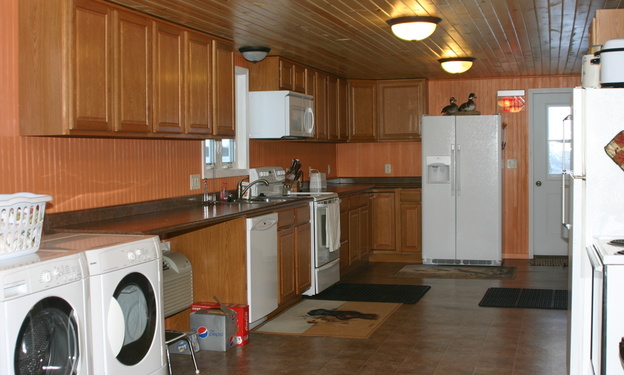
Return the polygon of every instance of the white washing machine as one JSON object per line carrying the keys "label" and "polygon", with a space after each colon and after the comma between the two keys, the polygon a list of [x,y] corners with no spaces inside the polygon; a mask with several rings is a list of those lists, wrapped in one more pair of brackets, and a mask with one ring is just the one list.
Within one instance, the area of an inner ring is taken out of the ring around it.
{"label": "white washing machine", "polygon": [[[164,341],[164,324],[162,290],[162,258],[158,236],[75,234],[53,234],[55,244],[54,249],[83,250],[86,258],[89,274],[90,311],[91,321],[91,349],[94,354],[91,359],[93,374],[168,374]],[[46,248],[50,248],[51,242],[46,242]]]}
{"label": "white washing machine", "polygon": [[90,374],[90,357],[88,337],[88,302],[86,294],[88,279],[86,260],[82,252],[50,251],[40,250],[36,253],[0,262],[0,324],[2,328],[0,335],[0,374],[20,375],[43,374],[74,375]]}

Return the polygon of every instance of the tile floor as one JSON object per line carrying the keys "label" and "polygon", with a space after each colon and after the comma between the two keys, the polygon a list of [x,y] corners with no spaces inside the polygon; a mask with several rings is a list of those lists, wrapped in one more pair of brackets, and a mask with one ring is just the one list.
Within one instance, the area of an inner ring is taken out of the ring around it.
{"label": "tile floor", "polygon": [[[486,308],[477,305],[489,287],[513,287],[559,289],[567,289],[567,267],[531,267],[526,260],[507,260],[503,265],[517,267],[515,280],[478,280],[397,278],[391,276],[404,265],[397,263],[373,263],[345,277],[344,282],[431,285],[431,289],[418,303],[410,305],[404,304],[368,339],[354,339],[302,337],[251,333],[249,345],[224,352],[199,351],[197,358],[202,374],[253,374],[261,375],[284,374],[310,375],[367,374],[426,374],[433,375],[476,374],[549,375],[566,374],[566,346],[567,312],[562,310]],[[173,374],[194,374],[191,359],[183,355],[172,355]]]}

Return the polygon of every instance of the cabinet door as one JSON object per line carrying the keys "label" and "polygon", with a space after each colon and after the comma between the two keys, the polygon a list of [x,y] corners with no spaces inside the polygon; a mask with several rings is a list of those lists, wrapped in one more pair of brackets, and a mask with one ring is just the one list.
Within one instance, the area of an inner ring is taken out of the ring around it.
{"label": "cabinet door", "polygon": [[235,122],[234,87],[235,83],[234,78],[234,63],[233,46],[231,43],[219,40],[213,40],[213,72],[212,76],[213,86],[213,107],[214,115],[213,119],[214,129],[214,135],[231,137],[235,136]]}
{"label": "cabinet door", "polygon": [[376,139],[376,122],[377,118],[376,109],[376,87],[374,81],[350,81],[349,86],[350,111],[349,112],[350,127],[349,140],[367,140],[372,141]]}
{"label": "cabinet door", "polygon": [[401,203],[400,212],[401,210],[401,253],[412,253],[421,255],[421,203]]}
{"label": "cabinet door", "polygon": [[183,30],[173,26],[155,22],[154,27],[154,106],[154,132],[171,133],[183,133],[184,101],[183,56]]}
{"label": "cabinet door", "polygon": [[285,60],[281,59],[279,61],[279,86],[280,90],[287,90],[294,91],[295,84],[294,81],[294,75],[295,63]]}
{"label": "cabinet door", "polygon": [[349,240],[350,236],[349,231],[350,227],[349,222],[348,199],[342,199],[340,204],[341,208],[340,217],[340,228],[341,232],[340,239],[341,243],[340,250],[340,267],[341,271],[347,269],[350,264],[350,244]]}
{"label": "cabinet door", "polygon": [[359,209],[356,208],[349,211],[349,251],[349,264],[352,264],[360,258],[361,250],[361,241]]}
{"label": "cabinet door", "polygon": [[305,93],[306,89],[306,80],[307,70],[305,66],[298,64],[294,64],[294,81],[293,90],[300,93]]}
{"label": "cabinet door", "polygon": [[279,303],[281,303],[296,295],[296,269],[295,264],[296,260],[295,249],[295,234],[293,226],[278,231],[278,252],[279,274]]}
{"label": "cabinet door", "polygon": [[212,126],[212,66],[211,62],[212,58],[212,39],[204,35],[191,32],[185,32],[186,77],[185,81],[186,85],[185,91],[186,95],[185,106],[185,130],[187,133],[212,135],[213,131]]}
{"label": "cabinet door", "polygon": [[70,125],[70,130],[87,131],[105,131],[109,132],[113,130],[112,119],[112,94],[111,79],[112,73],[111,44],[111,17],[110,8],[102,4],[90,1],[80,0],[76,2],[75,15],[75,28],[73,56],[74,69],[73,82],[74,80],[73,91],[74,108],[73,121]]}
{"label": "cabinet door", "polygon": [[403,81],[381,81],[377,83],[378,103],[378,139],[383,140],[397,140],[420,139],[420,118],[425,113],[426,93],[426,80],[405,80]]}
{"label": "cabinet door", "polygon": [[328,137],[328,112],[330,105],[328,95],[328,88],[327,84],[328,74],[318,71],[314,72],[315,78],[315,90],[314,94],[315,112],[315,117],[316,139],[326,140]]}
{"label": "cabinet door", "polygon": [[331,140],[338,140],[339,136],[338,135],[338,77],[331,75],[327,75],[327,127],[328,129],[327,134],[327,138]]}
{"label": "cabinet door", "polygon": [[151,61],[150,49],[151,45],[151,21],[145,17],[121,10],[114,10],[114,20],[114,69],[115,93],[114,97],[115,125],[115,130],[119,132],[129,132],[148,133],[151,129],[149,106],[151,95],[150,83]]}
{"label": "cabinet door", "polygon": [[311,226],[309,222],[295,227],[296,253],[297,283],[296,282],[297,295],[302,293],[311,287]]}
{"label": "cabinet door", "polygon": [[338,121],[337,125],[338,131],[338,140],[344,141],[348,140],[349,135],[348,130],[348,84],[346,79],[339,78],[338,83],[338,103],[337,107],[338,115]]}
{"label": "cabinet door", "polygon": [[372,202],[372,248],[378,250],[397,251],[396,240],[396,227],[395,192],[375,192]]}
{"label": "cabinet door", "polygon": [[366,206],[359,208],[359,219],[360,245],[360,258],[363,258],[368,255],[371,251],[371,245],[370,216],[370,212],[367,204]]}

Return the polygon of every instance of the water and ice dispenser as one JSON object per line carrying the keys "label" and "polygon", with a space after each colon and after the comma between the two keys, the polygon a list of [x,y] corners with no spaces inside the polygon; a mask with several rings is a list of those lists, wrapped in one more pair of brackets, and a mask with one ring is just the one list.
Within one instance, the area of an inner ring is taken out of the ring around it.
{"label": "water and ice dispenser", "polygon": [[426,158],[427,172],[427,183],[450,183],[450,170],[451,160],[450,156],[427,156]]}

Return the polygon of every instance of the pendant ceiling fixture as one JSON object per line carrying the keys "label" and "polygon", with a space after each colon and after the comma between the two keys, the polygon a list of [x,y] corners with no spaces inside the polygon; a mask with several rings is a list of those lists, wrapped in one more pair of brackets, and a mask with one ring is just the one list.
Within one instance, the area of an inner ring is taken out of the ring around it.
{"label": "pendant ceiling fixture", "polygon": [[438,60],[440,63],[443,69],[449,73],[454,74],[461,73],[465,72],[471,68],[476,58],[468,57],[462,58],[444,58]]}
{"label": "pendant ceiling fixture", "polygon": [[422,40],[430,36],[435,30],[438,23],[442,21],[441,18],[430,16],[408,16],[387,20],[386,22],[390,25],[393,32],[397,37],[408,41],[417,40]]}
{"label": "pendant ceiling fixture", "polygon": [[255,63],[261,61],[265,58],[270,50],[270,48],[266,47],[242,47],[238,49],[246,60]]}

